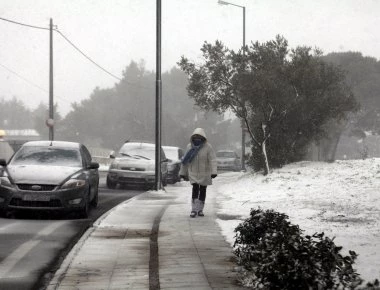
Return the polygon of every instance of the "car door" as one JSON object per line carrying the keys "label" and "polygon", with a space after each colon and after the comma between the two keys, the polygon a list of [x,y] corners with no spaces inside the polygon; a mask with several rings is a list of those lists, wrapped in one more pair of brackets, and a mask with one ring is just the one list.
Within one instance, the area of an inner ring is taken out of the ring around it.
{"label": "car door", "polygon": [[83,160],[83,165],[85,169],[88,173],[89,182],[91,190],[90,195],[90,200],[92,200],[97,192],[98,191],[99,175],[98,169],[90,168],[90,165],[92,161],[92,158],[90,153],[88,149],[83,144],[81,147],[81,153]]}

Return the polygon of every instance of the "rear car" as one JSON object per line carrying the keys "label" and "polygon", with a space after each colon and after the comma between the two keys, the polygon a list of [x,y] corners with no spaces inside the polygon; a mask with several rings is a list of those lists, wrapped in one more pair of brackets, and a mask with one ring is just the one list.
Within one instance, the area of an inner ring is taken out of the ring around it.
{"label": "rear car", "polygon": [[0,208],[3,212],[21,210],[58,211],[65,212],[74,211],[80,214],[81,217],[88,217],[89,209],[90,205],[97,206],[98,198],[99,172],[98,174],[99,163],[93,162],[91,156],[86,147],[82,144],[74,142],[56,141],[32,141],[24,144],[13,156],[8,163],[3,159],[0,160]]}
{"label": "rear car", "polygon": [[217,164],[217,166],[218,170],[239,171],[241,168],[241,162],[239,157],[235,151],[231,150],[220,150],[216,152]]}
{"label": "rear car", "polygon": [[[114,189],[118,185],[126,187],[127,186],[136,186],[149,188],[155,185],[155,144],[147,142],[133,141],[128,141],[121,147],[116,156],[113,154],[109,157],[113,159],[109,167],[106,183],[108,188]],[[161,179],[164,186],[167,184],[168,165],[168,161],[162,147],[161,150]]]}
{"label": "rear car", "polygon": [[168,183],[174,184],[175,183],[179,181],[180,181],[179,171],[180,171],[181,164],[181,160],[184,154],[183,150],[181,148],[173,146],[163,146],[163,149],[167,158],[168,158],[168,174],[167,179]]}

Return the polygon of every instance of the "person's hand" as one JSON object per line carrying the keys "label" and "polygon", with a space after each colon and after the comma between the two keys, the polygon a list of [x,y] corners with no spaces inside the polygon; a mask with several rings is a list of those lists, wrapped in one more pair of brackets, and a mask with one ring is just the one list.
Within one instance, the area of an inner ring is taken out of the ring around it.
{"label": "person's hand", "polygon": [[217,174],[211,174],[211,178],[213,178],[217,177]]}

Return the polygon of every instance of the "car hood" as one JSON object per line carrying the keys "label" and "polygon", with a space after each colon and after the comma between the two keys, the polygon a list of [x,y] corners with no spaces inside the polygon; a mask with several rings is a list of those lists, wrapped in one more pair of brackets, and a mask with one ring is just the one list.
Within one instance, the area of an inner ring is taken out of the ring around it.
{"label": "car hood", "polygon": [[127,157],[124,157],[120,158],[116,158],[115,161],[116,162],[120,165],[126,165],[134,167],[145,167],[153,164],[153,165],[155,164],[155,160],[150,159]]}
{"label": "car hood", "polygon": [[54,185],[63,182],[67,178],[82,169],[77,167],[53,166],[31,165],[12,165],[7,167],[9,174],[15,183],[23,183],[28,184],[32,183],[45,184],[50,184]]}

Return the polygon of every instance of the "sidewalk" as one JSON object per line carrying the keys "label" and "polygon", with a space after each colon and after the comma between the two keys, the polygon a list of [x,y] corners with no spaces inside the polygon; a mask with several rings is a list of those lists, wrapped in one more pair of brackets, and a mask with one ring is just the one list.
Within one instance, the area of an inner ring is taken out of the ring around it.
{"label": "sidewalk", "polygon": [[190,208],[191,188],[188,182],[182,182],[165,188],[166,192],[149,191],[127,201],[116,207],[95,223],[94,227],[90,228],[66,258],[50,283],[47,289],[71,290],[76,289],[90,290],[111,289],[190,289],[195,290],[218,289],[243,289],[236,285],[232,250],[230,246],[224,239],[216,222],[216,190],[213,185],[208,187],[205,209],[205,217],[189,218]]}

